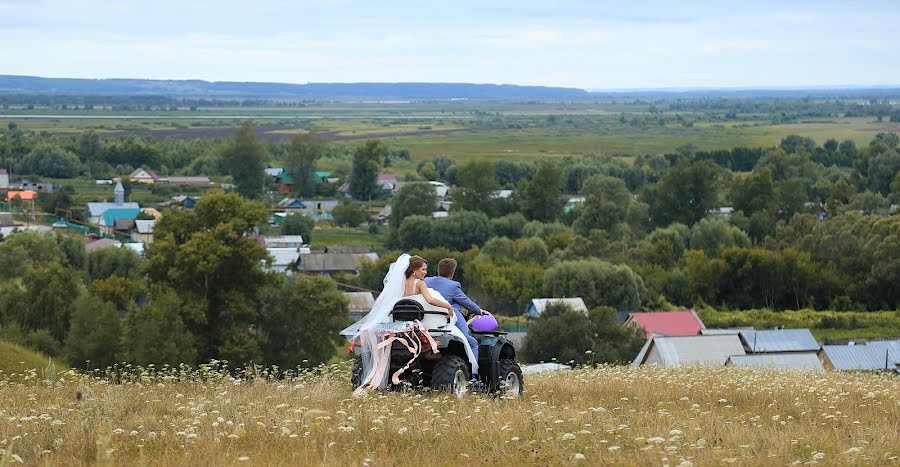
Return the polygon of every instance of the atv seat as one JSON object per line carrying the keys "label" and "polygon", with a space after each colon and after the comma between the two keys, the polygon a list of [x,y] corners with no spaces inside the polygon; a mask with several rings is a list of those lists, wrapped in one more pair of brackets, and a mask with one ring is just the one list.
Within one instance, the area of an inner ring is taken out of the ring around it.
{"label": "atv seat", "polygon": [[440,307],[436,307],[428,303],[421,294],[418,294],[402,298],[396,302],[392,308],[391,315],[391,320],[396,321],[412,321],[418,319],[426,328],[430,330],[443,328],[449,325],[455,325],[456,319],[455,314],[448,316],[445,309]]}
{"label": "atv seat", "polygon": [[508,333],[507,331],[499,330],[499,329],[491,331],[477,331],[473,329],[470,326],[469,330],[471,334],[476,335],[496,335],[494,336],[503,335],[507,335]]}

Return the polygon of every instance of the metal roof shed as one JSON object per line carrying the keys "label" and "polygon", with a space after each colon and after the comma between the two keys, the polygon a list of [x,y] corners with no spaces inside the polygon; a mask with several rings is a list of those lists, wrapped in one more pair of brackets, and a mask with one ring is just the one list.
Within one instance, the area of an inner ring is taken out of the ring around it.
{"label": "metal roof shed", "polygon": [[746,330],[739,333],[745,349],[749,353],[784,352],[816,352],[820,349],[820,345],[812,334],[808,329],[776,329],[774,330]]}
{"label": "metal roof shed", "polygon": [[819,353],[825,367],[830,369],[847,371],[854,370],[896,370],[897,358],[892,358],[890,348],[877,345],[824,345]]}
{"label": "metal roof shed", "polygon": [[710,336],[698,335],[696,336],[654,336],[647,345],[647,350],[639,364],[644,365],[657,365],[666,367],[681,366],[696,366],[721,367],[731,355],[746,355],[743,346],[737,335],[716,335]]}

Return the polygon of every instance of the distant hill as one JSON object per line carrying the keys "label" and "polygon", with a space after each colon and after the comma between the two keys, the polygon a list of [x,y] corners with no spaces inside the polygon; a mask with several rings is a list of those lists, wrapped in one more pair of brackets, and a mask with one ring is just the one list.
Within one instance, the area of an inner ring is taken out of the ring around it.
{"label": "distant hill", "polygon": [[[39,374],[49,366],[49,357],[43,354],[25,348],[15,344],[0,340],[0,370],[6,375],[13,373],[22,373],[23,370],[37,369]],[[57,371],[63,372],[69,369],[66,366],[55,360],[53,364]]]}
{"label": "distant hill", "polygon": [[567,99],[590,97],[589,93],[581,89],[556,87],[457,83],[320,83],[298,84],[252,82],[212,82],[197,80],[96,79],[48,78],[10,75],[0,75],[0,93],[78,95],[150,95],[174,97],[293,99],[523,99]]}

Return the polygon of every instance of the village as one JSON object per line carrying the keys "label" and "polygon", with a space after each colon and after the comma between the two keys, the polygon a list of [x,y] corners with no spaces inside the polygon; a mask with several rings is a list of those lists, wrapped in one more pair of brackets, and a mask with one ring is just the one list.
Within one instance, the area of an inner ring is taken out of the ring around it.
{"label": "village", "polygon": [[[787,370],[826,371],[883,371],[900,372],[900,339],[846,339],[842,342],[820,343],[808,329],[756,329],[749,327],[708,329],[694,310],[670,311],[617,311],[616,316],[622,327],[648,339],[632,362],[632,366],[662,366],[751,367]],[[10,181],[8,171],[0,168],[0,191],[4,192],[9,212],[0,212],[0,233],[5,237],[20,231],[46,232],[58,229],[68,229],[83,235],[85,252],[106,248],[126,248],[142,255],[146,245],[153,242],[154,227],[165,209],[192,210],[202,195],[175,195],[168,202],[147,206],[128,201],[120,179],[96,180],[96,184],[109,187],[112,201],[88,202],[83,222],[36,212],[34,202],[41,193],[49,194],[59,189],[59,184],[22,180]],[[298,274],[331,278],[358,275],[362,264],[378,262],[379,256],[372,248],[359,245],[332,245],[314,251],[301,235],[259,235],[255,237],[272,259],[267,270],[286,275]],[[295,191],[292,178],[283,168],[267,168],[265,172],[278,188],[271,197],[284,196],[273,204],[267,223],[276,228],[290,215],[304,216],[316,223],[333,219],[332,212],[342,199],[298,198],[289,196]],[[529,323],[539,318],[547,305],[556,304],[587,315],[589,309],[581,297],[533,297],[510,329],[509,340],[520,346],[524,343]],[[204,176],[160,177],[154,171],[137,168],[127,178],[130,182],[148,185],[188,186],[205,189],[213,187],[233,188],[227,184],[217,184]],[[344,291],[350,321],[359,320],[370,311],[375,301],[374,291]],[[453,204],[449,185],[431,180],[436,203],[431,218],[446,218]],[[385,197],[392,197],[405,183],[392,174],[382,172],[376,180]],[[560,363],[532,362],[524,367],[525,373],[570,368]],[[391,204],[387,204],[369,221],[386,227],[390,222]],[[341,180],[328,172],[316,171],[316,183],[337,183]],[[585,201],[583,195],[568,198],[564,208],[568,212]],[[710,214],[727,218],[734,210],[730,206],[713,210]],[[491,193],[494,199],[509,199],[513,190],[503,189]],[[349,198],[349,184],[345,183],[336,190],[340,198]],[[13,212],[14,204],[22,209]]]}

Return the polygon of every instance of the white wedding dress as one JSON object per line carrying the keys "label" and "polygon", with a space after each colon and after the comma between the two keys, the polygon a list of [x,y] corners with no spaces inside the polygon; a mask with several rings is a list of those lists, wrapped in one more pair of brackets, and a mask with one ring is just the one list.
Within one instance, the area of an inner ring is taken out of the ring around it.
{"label": "white wedding dress", "polygon": [[[418,301],[427,309],[445,312],[444,308],[435,307],[427,302],[421,294],[404,297],[405,272],[409,265],[410,255],[404,253],[391,265],[384,279],[384,287],[375,302],[370,312],[357,322],[340,332],[351,341],[359,338],[359,344],[362,348],[363,372],[361,376],[361,382],[369,379],[371,369],[380,367],[375,362],[375,358],[381,358],[377,352],[373,351],[380,341],[378,326],[390,322],[390,314],[395,303],[402,298],[412,299]],[[457,317],[453,314],[448,325],[445,318],[439,318],[442,322],[438,325],[427,324],[429,328],[441,327],[458,338],[464,345],[473,373],[477,373],[478,365],[468,341],[455,324]],[[378,388],[383,389],[388,383],[388,371],[378,377],[381,382]],[[429,288],[429,293],[436,299],[446,301],[438,291]]]}

